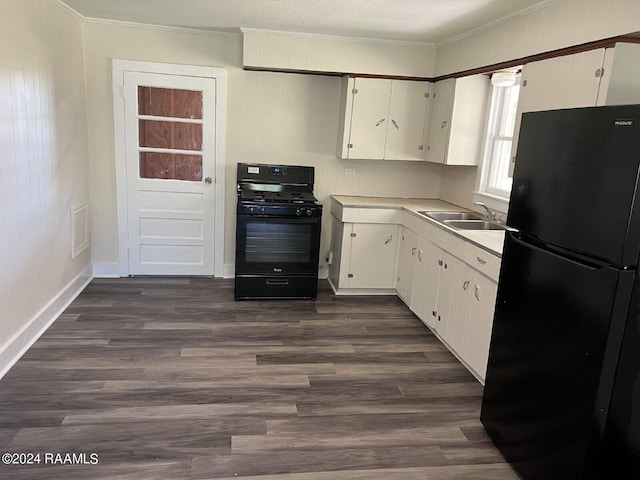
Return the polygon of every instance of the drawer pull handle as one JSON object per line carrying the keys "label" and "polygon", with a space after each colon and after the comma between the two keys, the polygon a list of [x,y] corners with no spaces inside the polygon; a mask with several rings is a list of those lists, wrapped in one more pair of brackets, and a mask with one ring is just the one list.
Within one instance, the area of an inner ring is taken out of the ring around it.
{"label": "drawer pull handle", "polygon": [[379,120],[375,125],[375,127],[381,126],[385,121],[387,119],[383,118]]}
{"label": "drawer pull handle", "polygon": [[285,286],[289,284],[289,281],[287,280],[267,280],[266,283],[268,285],[274,285]]}
{"label": "drawer pull handle", "polygon": [[413,247],[411,251],[413,257],[416,253],[417,247]]}
{"label": "drawer pull handle", "polygon": [[477,260],[478,262],[483,265],[487,263],[487,262],[488,261],[483,258],[479,256],[478,255]]}
{"label": "drawer pull handle", "polygon": [[470,284],[470,280],[466,280],[463,284],[463,290],[467,290]]}
{"label": "drawer pull handle", "polygon": [[389,235],[384,244],[386,245],[390,243],[392,241],[393,237],[393,235]]}
{"label": "drawer pull handle", "polygon": [[477,300],[480,301],[480,289],[479,285],[476,284],[474,287],[474,294]]}

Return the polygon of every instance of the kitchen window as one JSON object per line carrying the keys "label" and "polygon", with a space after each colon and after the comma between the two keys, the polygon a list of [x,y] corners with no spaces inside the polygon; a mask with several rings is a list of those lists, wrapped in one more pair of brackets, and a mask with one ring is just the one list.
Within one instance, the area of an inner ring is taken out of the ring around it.
{"label": "kitchen window", "polygon": [[[520,87],[520,75],[515,73],[515,82],[511,85],[493,85],[489,110],[487,133],[484,158],[480,184],[476,196],[483,201],[488,197],[507,206],[510,194],[512,182],[510,175],[510,165],[513,137]],[[502,211],[507,209],[497,208]]]}

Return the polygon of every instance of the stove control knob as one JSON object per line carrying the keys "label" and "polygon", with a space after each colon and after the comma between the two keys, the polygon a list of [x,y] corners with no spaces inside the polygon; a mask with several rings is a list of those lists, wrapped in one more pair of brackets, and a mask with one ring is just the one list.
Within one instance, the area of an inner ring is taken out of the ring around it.
{"label": "stove control knob", "polygon": [[254,207],[250,207],[249,209],[249,213],[252,214],[254,213]]}
{"label": "stove control knob", "polygon": [[312,209],[307,209],[306,211],[306,215],[310,217],[312,215],[313,211]]}
{"label": "stove control knob", "polygon": [[265,208],[263,207],[261,207],[260,210],[263,215],[265,211]]}
{"label": "stove control knob", "polygon": [[300,208],[299,208],[297,209],[296,210],[296,214],[297,216],[301,216],[302,212]]}

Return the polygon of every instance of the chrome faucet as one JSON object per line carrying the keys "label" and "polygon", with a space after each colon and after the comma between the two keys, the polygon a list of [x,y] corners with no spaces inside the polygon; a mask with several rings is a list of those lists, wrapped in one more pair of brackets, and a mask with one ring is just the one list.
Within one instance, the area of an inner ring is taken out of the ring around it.
{"label": "chrome faucet", "polygon": [[474,205],[482,207],[486,210],[486,218],[491,221],[497,221],[496,213],[485,204],[482,202],[477,201],[473,203],[475,204]]}

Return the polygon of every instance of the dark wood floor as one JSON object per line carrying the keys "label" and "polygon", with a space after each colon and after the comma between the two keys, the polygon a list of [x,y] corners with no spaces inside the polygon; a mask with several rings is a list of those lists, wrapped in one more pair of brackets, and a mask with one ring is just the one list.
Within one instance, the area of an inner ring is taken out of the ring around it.
{"label": "dark wood floor", "polygon": [[[40,465],[0,466],[0,478],[25,479],[69,478],[327,480],[382,479],[389,480],[514,480],[518,478],[492,445],[478,420],[482,387],[396,297],[335,297],[323,280],[317,301],[233,301],[233,281],[220,279],[136,278],[95,280],[0,382],[0,452],[41,453]],[[67,452],[88,465],[63,464],[74,460]]]}

